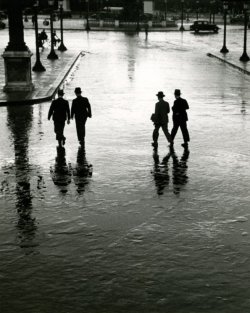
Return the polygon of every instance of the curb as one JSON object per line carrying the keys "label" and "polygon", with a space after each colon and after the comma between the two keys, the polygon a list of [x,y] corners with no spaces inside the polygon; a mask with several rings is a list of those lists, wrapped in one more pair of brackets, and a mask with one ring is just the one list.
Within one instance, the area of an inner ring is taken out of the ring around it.
{"label": "curb", "polygon": [[221,62],[226,64],[238,70],[247,75],[250,75],[250,71],[248,71],[244,69],[239,66],[236,65],[226,60],[211,53],[207,53],[207,56],[213,58],[214,58],[220,61]]}
{"label": "curb", "polygon": [[69,68],[63,77],[58,79],[59,81],[56,85],[55,87],[51,87],[48,92],[51,94],[42,97],[27,99],[23,100],[3,101],[0,100],[0,106],[17,105],[15,104],[21,105],[41,103],[44,102],[49,101],[54,98],[58,90],[65,80],[70,73],[73,68],[80,57],[84,56],[84,52],[82,50],[77,56],[74,61],[69,67]]}

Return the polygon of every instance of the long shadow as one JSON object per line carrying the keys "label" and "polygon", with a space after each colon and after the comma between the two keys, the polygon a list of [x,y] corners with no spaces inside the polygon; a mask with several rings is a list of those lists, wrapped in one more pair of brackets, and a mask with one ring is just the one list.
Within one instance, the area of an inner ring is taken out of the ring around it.
{"label": "long shadow", "polygon": [[71,182],[71,169],[66,160],[66,152],[64,147],[57,147],[57,154],[55,158],[55,162],[54,167],[52,165],[50,168],[50,172],[52,179],[54,183],[58,188],[62,194],[66,194],[68,191],[68,186]]}
{"label": "long shadow", "polygon": [[86,158],[86,152],[84,147],[80,146],[78,150],[76,164],[73,169],[73,176],[74,182],[77,187],[77,191],[79,194],[83,194],[87,185],[89,184],[89,177],[91,177],[92,176],[93,168],[91,164],[89,164]]}
{"label": "long shadow", "polygon": [[160,162],[159,157],[157,150],[154,150],[153,157],[154,161],[154,165],[153,174],[156,188],[157,192],[158,195],[162,195],[164,193],[164,189],[169,185],[169,181],[170,181],[168,164],[171,154],[172,153],[168,153],[163,159],[162,162]]}
{"label": "long shadow", "polygon": [[32,217],[32,195],[30,183],[32,170],[29,161],[28,153],[29,145],[29,132],[32,127],[33,117],[33,107],[24,105],[25,106],[11,106],[7,107],[7,125],[11,132],[14,149],[15,158],[14,159],[14,167],[10,166],[9,170],[9,174],[15,176],[15,183],[16,181],[15,192],[16,200],[15,202],[18,215],[18,221],[16,226],[18,230],[18,239],[20,247],[26,248],[26,253],[33,253],[33,247],[38,246],[34,241],[37,229],[36,219]]}
{"label": "long shadow", "polygon": [[190,152],[188,149],[184,149],[182,156],[180,160],[174,150],[175,149],[171,149],[171,156],[173,161],[172,176],[173,186],[173,190],[175,194],[179,194],[184,185],[188,184],[188,178],[189,180],[187,173],[188,166],[187,164]]}
{"label": "long shadow", "polygon": [[172,172],[173,194],[180,194],[181,189],[188,183],[188,178],[187,171],[188,167],[187,164],[190,153],[188,149],[184,149],[183,153],[180,160],[179,159],[174,149],[172,147],[168,154],[163,158],[160,163],[159,156],[157,150],[154,150],[153,156],[154,162],[154,167],[152,173],[154,178],[156,189],[158,195],[163,195],[166,187],[169,187],[170,181],[169,167],[169,163],[170,157],[172,160]]}

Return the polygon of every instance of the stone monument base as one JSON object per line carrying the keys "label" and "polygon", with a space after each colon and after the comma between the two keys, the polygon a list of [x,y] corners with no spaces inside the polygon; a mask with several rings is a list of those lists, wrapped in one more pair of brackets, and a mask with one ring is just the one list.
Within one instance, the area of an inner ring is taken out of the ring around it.
{"label": "stone monument base", "polygon": [[4,92],[25,92],[34,90],[34,85],[32,84],[31,67],[31,58],[32,54],[29,50],[27,51],[5,51],[2,56],[4,58],[5,74],[5,81]]}

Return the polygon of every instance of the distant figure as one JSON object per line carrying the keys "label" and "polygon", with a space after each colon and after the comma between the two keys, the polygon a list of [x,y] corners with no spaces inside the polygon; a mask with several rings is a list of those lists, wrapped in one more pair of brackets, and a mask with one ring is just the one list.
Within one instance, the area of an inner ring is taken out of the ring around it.
{"label": "distant figure", "polygon": [[52,101],[48,114],[48,120],[50,120],[51,116],[53,116],[54,126],[54,131],[56,135],[56,140],[58,140],[59,147],[62,147],[65,143],[66,138],[64,137],[64,133],[65,121],[67,120],[68,125],[70,122],[70,114],[69,103],[67,100],[63,99],[64,91],[59,89],[58,92],[58,97],[57,99]]}
{"label": "distant figure", "polygon": [[155,128],[152,135],[153,139],[152,145],[156,150],[158,147],[159,128],[160,129],[161,127],[167,139],[170,143],[172,143],[172,139],[168,131],[168,113],[170,112],[169,103],[163,100],[165,96],[163,92],[159,91],[156,95],[157,96],[159,101],[155,104],[155,112],[151,118],[154,123]]}
{"label": "distant figure", "polygon": [[36,16],[32,15],[32,23],[34,27],[35,21],[35,17]]}
{"label": "distant figure", "polygon": [[42,39],[41,38],[41,33],[39,33],[38,36],[38,47],[43,49],[44,48]]}
{"label": "distant figure", "polygon": [[145,24],[145,32],[146,38],[148,35],[148,31],[149,27],[147,21]]}
{"label": "distant figure", "polygon": [[[182,145],[184,148],[188,148],[188,143],[190,140],[189,133],[187,128],[187,124],[188,118],[186,110],[188,110],[189,106],[186,100],[182,98],[181,97],[181,91],[177,88],[174,93],[176,99],[172,108],[173,114],[173,127],[171,132],[171,136],[173,140],[173,142],[179,127],[181,128],[182,133],[184,142]],[[173,145],[174,141],[172,144]]]}
{"label": "distant figure", "polygon": [[40,37],[42,41],[43,45],[46,40],[47,42],[48,37],[46,31],[45,33],[45,29],[44,28],[40,34]]}
{"label": "distant figure", "polygon": [[55,45],[61,41],[58,37],[55,30],[54,30],[52,34],[52,41],[54,46],[57,46]]}
{"label": "distant figure", "polygon": [[76,87],[78,88],[75,88],[75,92],[76,98],[73,100],[71,110],[71,116],[72,120],[75,117],[76,128],[78,140],[81,146],[85,144],[85,125],[88,117],[91,118],[92,116],[91,107],[88,98],[82,96],[81,94],[82,92],[80,87]]}

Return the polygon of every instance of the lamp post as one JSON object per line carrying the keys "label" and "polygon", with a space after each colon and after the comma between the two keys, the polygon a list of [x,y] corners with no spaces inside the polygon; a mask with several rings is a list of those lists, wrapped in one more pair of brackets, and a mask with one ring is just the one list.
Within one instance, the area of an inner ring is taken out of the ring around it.
{"label": "lamp post", "polygon": [[210,8],[209,21],[211,24],[212,20],[212,0],[210,0]]}
{"label": "lamp post", "polygon": [[141,0],[136,0],[137,10],[137,16],[136,31],[139,32],[140,30],[140,17],[139,2]]}
{"label": "lamp post", "polygon": [[37,9],[40,1],[36,0],[34,6],[34,15],[35,33],[36,51],[36,60],[35,64],[32,69],[35,72],[41,72],[46,71],[46,70],[42,64],[40,60],[39,46],[38,33],[38,26],[37,13]]}
{"label": "lamp post", "polygon": [[48,56],[47,55],[47,59],[49,59],[53,60],[58,59],[58,57],[56,53],[55,54],[54,45],[54,38],[53,31],[54,33],[53,26],[53,10],[54,0],[48,0],[49,6],[51,7],[50,14],[50,24],[51,40],[51,50]]}
{"label": "lamp post", "polygon": [[215,0],[212,0],[212,21],[214,25],[215,22]]}
{"label": "lamp post", "polygon": [[63,0],[58,0],[59,7],[60,13],[60,26],[61,38],[61,42],[59,47],[58,48],[59,51],[63,51],[62,52],[67,50],[67,49],[64,44],[63,35]]}
{"label": "lamp post", "polygon": [[167,0],[165,0],[165,22],[167,19]]}
{"label": "lamp post", "polygon": [[225,54],[229,52],[229,51],[226,46],[226,33],[227,19],[227,15],[228,5],[226,1],[225,0],[223,4],[224,14],[224,30],[223,45],[222,50],[221,48],[220,52]]}
{"label": "lamp post", "polygon": [[196,20],[200,19],[199,18],[199,1],[197,0],[196,3]]}
{"label": "lamp post", "polygon": [[181,0],[181,26],[179,30],[182,31],[184,31],[185,30],[183,25],[184,15],[184,0]]}
{"label": "lamp post", "polygon": [[243,53],[241,57],[240,56],[240,61],[246,62],[250,59],[247,53],[247,34],[248,20],[248,16],[247,9],[248,11],[248,6],[246,2],[245,1],[243,5],[244,11],[244,44]]}
{"label": "lamp post", "polygon": [[86,29],[85,27],[86,31],[89,31],[90,30],[89,19],[89,0],[86,0],[86,6],[87,8],[86,13],[87,11],[86,16]]}

